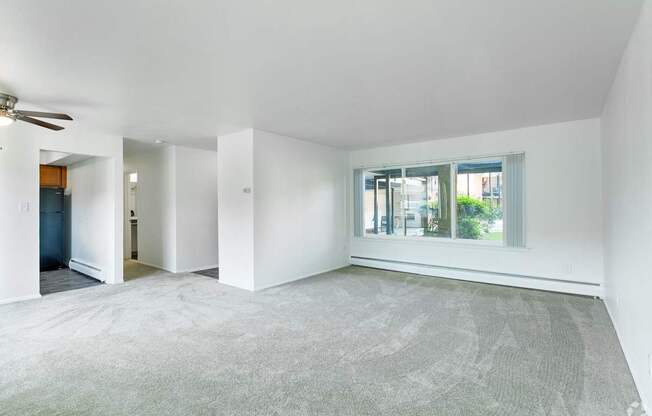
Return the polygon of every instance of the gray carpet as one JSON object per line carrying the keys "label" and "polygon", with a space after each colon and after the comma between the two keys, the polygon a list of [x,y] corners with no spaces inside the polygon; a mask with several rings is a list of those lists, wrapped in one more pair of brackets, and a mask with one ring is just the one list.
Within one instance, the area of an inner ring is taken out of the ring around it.
{"label": "gray carpet", "polygon": [[0,306],[0,415],[497,415],[567,415],[606,416],[640,414],[637,394],[603,303],[588,298],[445,280],[355,267],[351,267],[254,294],[226,286],[213,279],[193,274],[161,273],[114,286],[106,285],[56,294],[38,300]]}

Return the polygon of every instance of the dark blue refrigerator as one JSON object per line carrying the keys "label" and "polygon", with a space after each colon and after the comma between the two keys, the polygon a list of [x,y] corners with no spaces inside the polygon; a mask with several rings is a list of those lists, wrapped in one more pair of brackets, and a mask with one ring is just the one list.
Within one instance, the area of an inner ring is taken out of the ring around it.
{"label": "dark blue refrigerator", "polygon": [[40,188],[40,267],[41,271],[61,268],[64,264],[64,190],[61,188]]}

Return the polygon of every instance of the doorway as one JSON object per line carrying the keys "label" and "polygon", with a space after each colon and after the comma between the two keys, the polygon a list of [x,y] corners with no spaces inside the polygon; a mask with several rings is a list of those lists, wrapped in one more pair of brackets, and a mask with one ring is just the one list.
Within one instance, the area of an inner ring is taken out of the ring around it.
{"label": "doorway", "polygon": [[138,172],[131,172],[127,174],[127,190],[126,195],[128,218],[128,232],[129,236],[128,241],[129,241],[128,248],[129,258],[132,260],[138,260],[138,211],[137,203],[138,181]]}
{"label": "doorway", "polygon": [[[101,284],[101,268],[97,267],[90,256],[73,256],[73,252],[77,253],[85,253],[92,250],[92,243],[86,240],[91,231],[98,231],[88,219],[92,220],[92,205],[95,198],[95,190],[103,188],[95,181],[101,177],[89,174],[94,166],[103,164],[101,159],[90,156],[41,150],[40,154],[39,177],[39,240],[40,294],[44,295],[93,286]],[[73,205],[73,196],[77,201]]]}

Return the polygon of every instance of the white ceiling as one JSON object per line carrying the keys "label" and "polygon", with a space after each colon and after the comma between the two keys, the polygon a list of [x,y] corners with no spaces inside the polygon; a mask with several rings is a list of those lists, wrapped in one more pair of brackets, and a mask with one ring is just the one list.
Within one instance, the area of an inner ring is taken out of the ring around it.
{"label": "white ceiling", "polygon": [[382,0],[198,0],[28,1],[0,0],[3,24],[0,39],[0,90],[17,94],[25,103],[56,111],[66,111],[78,119],[112,133],[144,140],[159,138],[173,143],[213,148],[214,136],[249,126],[335,146],[360,147],[453,136],[598,116],[642,0],[414,0],[410,1]]}
{"label": "white ceiling", "polygon": [[43,164],[57,166],[70,166],[77,163],[84,161],[88,159],[94,158],[94,156],[80,154],[76,154],[60,152],[45,150],[40,150],[40,164]]}
{"label": "white ceiling", "polygon": [[[150,141],[146,142],[127,138],[123,142],[123,152],[125,157],[129,157],[134,156],[141,153],[148,152],[168,145],[165,143],[154,143]],[[215,141],[213,138],[211,141],[211,146]]]}

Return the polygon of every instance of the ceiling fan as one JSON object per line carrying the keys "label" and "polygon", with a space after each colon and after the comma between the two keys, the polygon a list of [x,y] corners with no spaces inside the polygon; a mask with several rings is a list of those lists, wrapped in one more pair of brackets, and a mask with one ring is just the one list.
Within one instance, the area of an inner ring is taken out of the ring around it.
{"label": "ceiling fan", "polygon": [[0,126],[6,126],[11,124],[16,120],[29,123],[53,130],[58,131],[64,129],[63,127],[37,119],[38,118],[46,118],[64,120],[73,120],[69,115],[65,114],[22,110],[15,110],[15,105],[19,100],[15,97],[4,93],[0,93]]}

